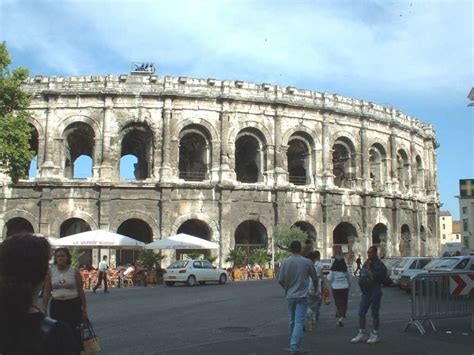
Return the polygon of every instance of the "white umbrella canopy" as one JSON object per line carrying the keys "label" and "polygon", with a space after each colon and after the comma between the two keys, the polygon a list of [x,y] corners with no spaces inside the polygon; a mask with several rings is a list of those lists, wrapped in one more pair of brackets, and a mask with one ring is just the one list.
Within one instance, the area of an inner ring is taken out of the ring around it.
{"label": "white umbrella canopy", "polygon": [[196,237],[183,233],[181,233],[176,235],[160,240],[150,243],[145,246],[146,249],[204,249],[218,249],[219,245],[201,238]]}
{"label": "white umbrella canopy", "polygon": [[105,230],[91,230],[93,231],[84,232],[61,238],[49,242],[54,246],[58,247],[62,246],[88,248],[99,248],[122,249],[143,249],[145,243],[126,236]]}

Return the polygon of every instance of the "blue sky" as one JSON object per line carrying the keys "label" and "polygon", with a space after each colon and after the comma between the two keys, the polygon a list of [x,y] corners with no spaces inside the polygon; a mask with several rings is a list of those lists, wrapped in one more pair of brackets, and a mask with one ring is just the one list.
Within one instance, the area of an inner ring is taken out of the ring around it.
{"label": "blue sky", "polygon": [[385,0],[363,1],[272,0],[158,1],[105,0],[97,1],[0,0],[0,40],[6,41],[15,65],[28,66],[31,75],[100,75],[129,73],[131,62],[139,61],[154,62],[160,75],[243,80],[258,83],[268,82],[274,84],[339,94],[391,106],[434,126],[437,132],[439,189],[443,206],[458,219],[458,179],[474,177],[474,107],[468,107],[467,95],[473,84],[473,3],[467,0],[445,1],[397,1]]}

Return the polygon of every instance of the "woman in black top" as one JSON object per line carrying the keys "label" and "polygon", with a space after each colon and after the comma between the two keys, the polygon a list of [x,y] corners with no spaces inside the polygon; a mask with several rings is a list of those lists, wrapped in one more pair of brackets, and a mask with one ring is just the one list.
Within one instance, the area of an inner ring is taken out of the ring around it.
{"label": "woman in black top", "polygon": [[68,355],[77,351],[73,333],[69,326],[46,317],[35,305],[37,291],[43,281],[48,270],[48,265],[50,257],[50,245],[44,237],[27,234],[20,234],[7,238],[0,246],[0,351],[1,355],[16,354],[30,354],[34,355],[59,354]]}

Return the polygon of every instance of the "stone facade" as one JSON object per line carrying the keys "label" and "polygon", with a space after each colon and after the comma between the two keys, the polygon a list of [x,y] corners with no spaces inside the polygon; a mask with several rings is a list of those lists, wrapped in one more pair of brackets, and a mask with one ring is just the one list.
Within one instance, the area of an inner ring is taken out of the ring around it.
{"label": "stone facade", "polygon": [[[267,84],[260,85],[244,82],[167,77],[145,74],[116,76],[40,77],[31,78],[24,88],[34,96],[31,107],[35,132],[31,147],[37,151],[37,176],[11,186],[4,180],[1,196],[0,229],[3,238],[19,230],[29,230],[51,236],[64,236],[80,231],[99,228],[108,229],[148,242],[179,232],[185,232],[219,243],[220,249],[211,253],[223,264],[229,250],[237,245],[249,250],[258,246],[273,249],[272,232],[277,224],[297,225],[307,232],[324,257],[342,251],[350,258],[359,253],[364,255],[368,245],[379,244],[384,255],[438,255],[439,197],[437,189],[436,142],[434,128],[395,109],[341,96]],[[74,178],[75,160],[82,155],[92,160],[91,176],[86,179]],[[136,159],[134,180],[120,179],[121,157],[132,154]]]}

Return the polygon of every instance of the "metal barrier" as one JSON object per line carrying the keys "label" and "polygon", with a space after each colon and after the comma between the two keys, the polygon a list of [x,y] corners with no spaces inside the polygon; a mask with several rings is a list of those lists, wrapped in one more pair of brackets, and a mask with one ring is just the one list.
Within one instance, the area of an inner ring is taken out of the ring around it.
{"label": "metal barrier", "polygon": [[436,330],[433,320],[438,319],[473,315],[474,309],[474,271],[460,271],[458,272],[436,272],[420,274],[414,277],[411,281],[411,292],[412,308],[411,317],[405,329],[405,332],[411,324],[415,325],[422,335],[426,334],[423,324],[428,321],[435,332]]}

